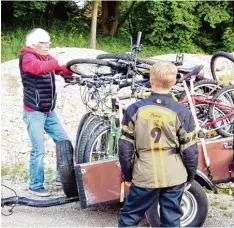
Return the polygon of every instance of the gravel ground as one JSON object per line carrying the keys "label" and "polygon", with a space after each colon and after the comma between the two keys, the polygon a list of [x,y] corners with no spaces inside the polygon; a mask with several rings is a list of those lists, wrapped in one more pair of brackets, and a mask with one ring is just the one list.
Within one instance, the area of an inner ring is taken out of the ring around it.
{"label": "gravel ground", "polygon": [[[53,207],[43,208],[37,208],[18,205],[13,209],[13,214],[9,216],[5,216],[1,215],[1,227],[94,227],[116,227],[117,222],[121,205],[119,204],[97,208],[81,209],[80,202],[76,202],[68,204]],[[218,194],[207,193],[209,201],[209,212],[205,223],[203,227],[234,227],[234,200],[232,196],[220,193]],[[14,189],[18,196],[31,197],[27,190],[27,183],[20,181],[10,181],[3,178],[2,183]],[[61,187],[56,187],[52,182],[47,188],[52,192],[52,197],[64,196]],[[14,194],[2,187],[2,193],[4,197],[14,196]],[[8,213],[9,206],[2,208],[2,213]],[[140,225],[143,226],[148,226],[146,219],[143,219]],[[37,197],[33,197],[33,199],[41,199]]]}

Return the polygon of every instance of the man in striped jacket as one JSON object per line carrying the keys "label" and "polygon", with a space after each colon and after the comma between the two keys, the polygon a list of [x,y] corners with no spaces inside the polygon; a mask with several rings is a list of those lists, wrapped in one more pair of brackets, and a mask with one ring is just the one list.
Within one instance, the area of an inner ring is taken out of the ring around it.
{"label": "man in striped jacket", "polygon": [[170,93],[171,88],[176,82],[177,69],[172,63],[166,62],[158,62],[152,66],[150,74],[150,80],[153,92],[149,98],[137,102],[129,106],[124,115],[122,122],[122,133],[119,142],[119,157],[123,179],[127,184],[131,185],[129,194],[120,212],[119,227],[126,226],[135,226],[140,222],[146,211],[158,197],[159,198],[161,226],[167,226],[171,227],[180,226],[180,219],[183,214],[180,204],[185,187],[189,187],[195,176],[198,163],[198,153],[194,120],[191,111],[184,106],[174,101]]}

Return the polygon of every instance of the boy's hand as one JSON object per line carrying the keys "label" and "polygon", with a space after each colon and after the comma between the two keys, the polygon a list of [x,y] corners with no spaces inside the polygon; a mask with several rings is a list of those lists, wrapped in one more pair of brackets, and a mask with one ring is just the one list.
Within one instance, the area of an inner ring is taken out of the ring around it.
{"label": "boy's hand", "polygon": [[126,182],[125,180],[125,184],[129,187],[131,186],[132,182]]}

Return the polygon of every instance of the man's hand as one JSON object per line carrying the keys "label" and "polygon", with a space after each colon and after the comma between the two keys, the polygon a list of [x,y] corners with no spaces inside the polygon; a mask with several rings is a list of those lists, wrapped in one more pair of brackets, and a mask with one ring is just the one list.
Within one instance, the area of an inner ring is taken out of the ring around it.
{"label": "man's hand", "polygon": [[191,185],[191,183],[187,183],[186,182],[184,191],[188,191],[190,189]]}

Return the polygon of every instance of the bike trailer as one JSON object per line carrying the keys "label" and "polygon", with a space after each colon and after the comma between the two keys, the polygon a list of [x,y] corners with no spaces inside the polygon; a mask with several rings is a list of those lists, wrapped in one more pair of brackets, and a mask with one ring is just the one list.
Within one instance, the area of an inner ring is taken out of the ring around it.
{"label": "bike trailer", "polygon": [[[120,202],[120,199],[123,195],[123,186],[122,189],[122,195],[121,194],[121,189],[120,166],[118,159],[114,159],[110,160],[106,160],[89,163],[86,163],[75,165],[75,173],[79,194],[82,209],[92,207],[100,206]],[[215,184],[228,182],[234,180],[233,155],[233,138],[222,138],[217,140],[206,141],[207,154],[210,160],[210,167],[206,166],[205,158],[200,145],[199,146],[199,162],[197,175],[195,179],[197,182],[208,187],[215,192],[216,192]],[[128,193],[129,189],[125,184],[124,189],[124,198]]]}

